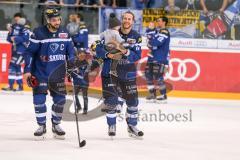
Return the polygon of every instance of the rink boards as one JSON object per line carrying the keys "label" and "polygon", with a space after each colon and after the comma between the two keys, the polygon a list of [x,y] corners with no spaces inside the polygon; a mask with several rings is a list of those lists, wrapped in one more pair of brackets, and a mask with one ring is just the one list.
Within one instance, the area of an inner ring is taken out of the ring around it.
{"label": "rink boards", "polygon": [[[168,83],[172,85],[173,91],[170,92],[170,95],[174,96],[210,98],[215,98],[240,99],[240,73],[238,69],[240,68],[240,52],[238,49],[240,46],[238,41],[222,41],[206,40],[207,44],[202,40],[185,40],[175,39],[171,42],[173,46],[178,46],[176,47],[171,47],[171,56],[169,73],[165,77]],[[11,45],[2,41],[0,43],[0,81],[1,87],[7,83],[8,72],[8,66],[11,55]],[[138,78],[138,87],[140,91],[140,95],[146,95],[146,82],[144,72],[148,51],[147,47],[143,47],[142,58],[136,64],[138,70],[137,74]],[[90,77],[91,81],[90,86],[94,92],[101,89],[101,82],[100,73],[95,77]],[[196,45],[206,45],[205,48],[192,48]],[[222,47],[222,49],[216,49],[217,45]],[[211,45],[215,49],[208,49]]]}

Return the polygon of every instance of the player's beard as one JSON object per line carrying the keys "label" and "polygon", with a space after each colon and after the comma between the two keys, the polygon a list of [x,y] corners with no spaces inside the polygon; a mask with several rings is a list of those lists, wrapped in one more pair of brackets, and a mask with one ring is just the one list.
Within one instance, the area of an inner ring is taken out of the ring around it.
{"label": "player's beard", "polygon": [[53,26],[52,24],[52,27],[53,29],[58,30],[60,26],[60,24],[57,24]]}
{"label": "player's beard", "polygon": [[132,25],[126,22],[127,23],[123,23],[123,28],[125,29],[129,29],[133,26]]}
{"label": "player's beard", "polygon": [[60,25],[61,24],[51,25],[49,22],[48,27],[48,28],[52,30],[53,31],[57,31],[59,29]]}

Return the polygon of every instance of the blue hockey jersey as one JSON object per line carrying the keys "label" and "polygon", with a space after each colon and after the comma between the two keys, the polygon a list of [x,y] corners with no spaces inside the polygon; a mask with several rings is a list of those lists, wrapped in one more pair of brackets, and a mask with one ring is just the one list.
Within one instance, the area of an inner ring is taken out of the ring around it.
{"label": "blue hockey jersey", "polygon": [[151,39],[156,33],[158,31],[154,28],[150,29],[152,28],[147,28],[145,32],[145,37],[146,35],[147,39]]}
{"label": "blue hockey jersey", "polygon": [[[125,41],[128,45],[129,46],[125,48],[128,49],[128,53],[125,55],[123,57],[119,62],[117,68],[117,70],[118,78],[124,80],[132,79],[136,78],[136,69],[135,62],[139,60],[141,57],[141,47],[140,45],[142,41],[141,35],[135,31],[133,30],[130,31],[129,34],[123,34],[120,29],[119,31],[120,35]],[[109,76],[111,62],[112,60],[107,57],[108,52],[104,49],[104,41],[100,41],[102,42],[98,44],[97,43],[96,50],[97,57],[101,58],[105,61],[104,62],[102,70],[102,76],[110,77]]]}
{"label": "blue hockey jersey", "polygon": [[88,30],[85,25],[84,26],[83,24],[79,26],[79,31],[76,35],[72,36],[73,41],[74,43],[74,45],[77,49],[82,48],[86,48],[87,50],[88,46]]}
{"label": "blue hockey jersey", "polygon": [[170,42],[170,34],[168,30],[164,28],[165,29],[160,29],[158,33],[157,33],[152,37],[150,38],[148,42],[148,46],[150,47],[152,51],[152,56],[150,57],[149,55],[148,60],[151,61],[155,61],[163,64],[168,65],[169,61],[170,52],[169,48]]}
{"label": "blue hockey jersey", "polygon": [[[74,58],[74,49],[72,40],[69,35],[66,29],[61,27],[57,30],[59,31],[53,33],[48,30],[47,26],[41,26],[43,27],[36,28],[33,32],[33,34],[30,39],[30,43],[24,55],[25,59],[25,67],[24,72],[26,73],[31,71],[32,75],[36,76],[38,80],[43,82],[47,82],[49,77],[52,72],[56,71],[57,68],[61,66],[66,66],[65,65],[66,60],[68,59],[73,60]],[[61,73],[55,74],[56,75],[55,80],[59,80],[64,78],[65,77],[65,67],[64,68],[64,70],[61,70]]]}
{"label": "blue hockey jersey", "polygon": [[[8,33],[7,40],[8,41],[13,44],[12,45],[13,54],[18,54],[22,55],[25,51],[29,43],[29,33],[30,33],[29,29],[25,27],[22,25],[17,24],[13,24],[11,28],[11,31]],[[13,37],[14,37],[14,42],[10,39]]]}

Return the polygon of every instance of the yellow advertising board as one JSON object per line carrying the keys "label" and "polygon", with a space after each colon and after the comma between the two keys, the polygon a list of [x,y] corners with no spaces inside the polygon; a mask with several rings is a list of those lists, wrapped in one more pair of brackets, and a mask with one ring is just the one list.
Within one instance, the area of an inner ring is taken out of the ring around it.
{"label": "yellow advertising board", "polygon": [[162,8],[154,8],[152,9],[144,9],[143,12],[143,27],[148,27],[149,23],[151,22],[155,22],[158,17],[165,15],[169,20],[168,27],[177,28],[181,28],[192,24],[196,24],[198,27],[200,15],[200,11],[194,10],[183,10],[172,13],[168,13]]}

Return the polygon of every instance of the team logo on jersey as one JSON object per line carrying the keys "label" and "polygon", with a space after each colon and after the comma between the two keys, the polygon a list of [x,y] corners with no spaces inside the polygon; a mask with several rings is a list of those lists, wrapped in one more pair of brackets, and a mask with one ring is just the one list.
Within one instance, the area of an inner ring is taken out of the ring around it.
{"label": "team logo on jersey", "polygon": [[135,44],[136,43],[136,39],[130,38],[128,38],[127,41],[129,44]]}
{"label": "team logo on jersey", "polygon": [[61,54],[57,55],[50,55],[48,58],[49,63],[50,62],[57,61],[62,61],[66,60],[66,56],[64,55],[59,55]]}
{"label": "team logo on jersey", "polygon": [[55,53],[59,47],[59,44],[55,43],[51,43],[53,44],[50,44],[50,49],[51,49],[53,53]]}
{"label": "team logo on jersey", "polygon": [[20,29],[20,26],[17,26],[14,28],[19,29]]}
{"label": "team logo on jersey", "polygon": [[66,33],[59,33],[58,37],[61,38],[68,38],[68,34]]}

